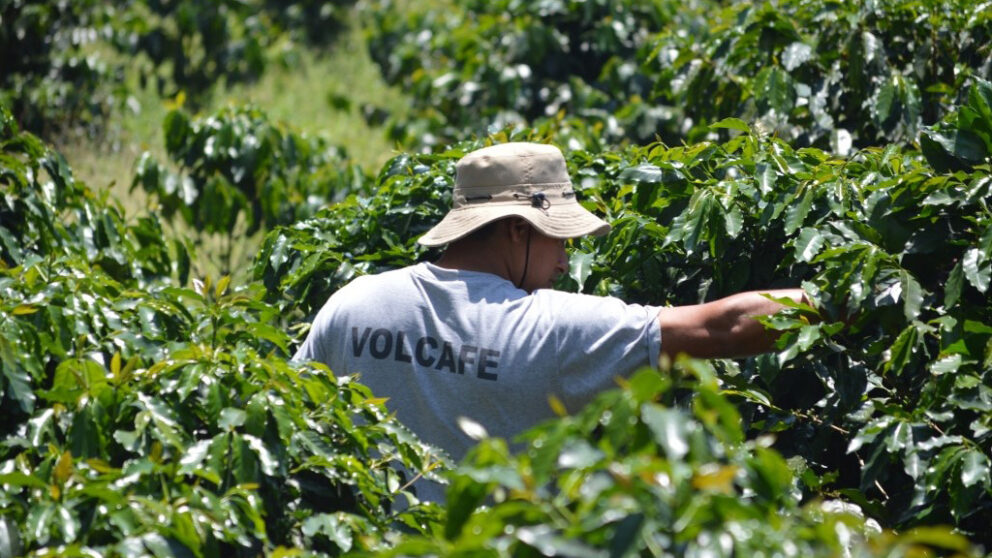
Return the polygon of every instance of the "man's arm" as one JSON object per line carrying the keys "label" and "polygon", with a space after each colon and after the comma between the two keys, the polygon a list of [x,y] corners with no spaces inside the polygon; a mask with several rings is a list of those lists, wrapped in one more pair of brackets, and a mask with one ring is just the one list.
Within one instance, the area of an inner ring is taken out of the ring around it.
{"label": "man's arm", "polygon": [[680,353],[699,358],[732,358],[748,356],[770,351],[779,333],[767,330],[754,316],[772,315],[784,307],[764,296],[769,295],[776,298],[789,298],[797,302],[809,303],[803,289],[783,289],[777,290],[744,292],[703,304],[662,308],[658,315],[662,338],[661,354],[674,358]]}

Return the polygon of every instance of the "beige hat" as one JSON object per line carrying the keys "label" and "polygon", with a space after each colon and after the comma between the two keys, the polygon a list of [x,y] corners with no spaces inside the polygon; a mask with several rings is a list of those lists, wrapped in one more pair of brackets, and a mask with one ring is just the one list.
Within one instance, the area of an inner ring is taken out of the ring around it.
{"label": "beige hat", "polygon": [[441,221],[417,241],[425,246],[438,246],[452,242],[493,221],[511,216],[523,217],[540,232],[552,238],[573,238],[589,234],[600,235],[609,232],[610,226],[578,204],[568,173],[564,157],[559,149],[550,145],[531,143],[504,143],[472,151],[457,162],[453,198],[453,207]]}

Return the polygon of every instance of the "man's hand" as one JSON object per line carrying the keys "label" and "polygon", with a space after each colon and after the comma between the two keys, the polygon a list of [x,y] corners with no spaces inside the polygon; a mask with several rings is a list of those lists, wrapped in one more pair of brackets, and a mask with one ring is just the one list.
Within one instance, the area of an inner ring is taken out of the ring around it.
{"label": "man's hand", "polygon": [[790,289],[743,292],[707,303],[695,305],[663,308],[658,315],[662,339],[661,354],[673,359],[681,353],[698,358],[733,358],[750,356],[770,351],[780,332],[768,330],[754,317],[774,314],[782,309],[783,305],[767,298],[788,298],[798,302],[810,304],[804,290]]}

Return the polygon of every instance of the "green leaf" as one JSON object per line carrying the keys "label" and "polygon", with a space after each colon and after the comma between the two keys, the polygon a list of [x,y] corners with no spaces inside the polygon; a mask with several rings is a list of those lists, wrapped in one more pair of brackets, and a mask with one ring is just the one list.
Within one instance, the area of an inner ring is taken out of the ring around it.
{"label": "green leaf", "polygon": [[302,530],[303,534],[309,537],[319,534],[326,536],[343,552],[348,552],[352,548],[354,536],[352,531],[346,521],[342,521],[338,514],[332,514],[323,513],[310,516],[302,523]]}
{"label": "green leaf", "polygon": [[900,282],[902,289],[902,295],[904,303],[904,315],[908,321],[913,321],[919,316],[923,301],[923,290],[919,282],[908,271],[900,270]]}
{"label": "green leaf", "polygon": [[897,78],[894,76],[889,79],[885,80],[882,85],[877,91],[874,100],[874,110],[876,122],[880,125],[889,120],[898,95],[898,86],[896,82]]}
{"label": "green leaf", "polygon": [[[0,365],[0,369],[7,381],[11,397],[25,413],[32,413],[34,410],[36,398],[32,388],[32,384],[31,379],[26,370],[21,368],[16,365],[17,359],[9,360],[5,357],[4,360]],[[0,341],[0,343],[7,343],[4,341]]]}
{"label": "green leaf", "polygon": [[891,430],[885,439],[886,447],[889,453],[894,454],[902,453],[903,450],[913,450],[912,424],[900,421]]}
{"label": "green leaf", "polygon": [[777,171],[773,167],[772,165],[765,163],[756,164],[756,174],[759,188],[764,195],[774,191],[778,175]]}
{"label": "green leaf", "polygon": [[694,195],[685,214],[687,218],[682,227],[683,239],[686,251],[690,253],[695,252],[700,240],[710,238],[706,233],[710,215],[714,209],[714,205],[719,205],[709,190],[699,190]]}
{"label": "green leaf", "polygon": [[57,509],[57,514],[59,518],[59,526],[64,536],[64,541],[71,543],[76,541],[81,527],[81,523],[79,519],[67,509],[60,505]]}
{"label": "green leaf", "polygon": [[931,364],[931,372],[937,376],[945,374],[957,372],[963,362],[963,357],[959,354],[955,354],[941,358]]}
{"label": "green leaf", "polygon": [[569,256],[569,275],[577,284],[581,293],[586,280],[592,273],[592,265],[595,258],[594,254],[575,251]]}
{"label": "green leaf", "polygon": [[202,440],[191,447],[187,448],[179,462],[180,466],[178,473],[183,474],[189,474],[198,469],[208,454],[208,450],[213,440]]}
{"label": "green leaf", "polygon": [[900,540],[906,543],[920,543],[930,546],[945,549],[956,550],[968,554],[972,549],[972,545],[966,536],[953,532],[949,527],[936,527],[922,526],[911,529],[901,536]]}
{"label": "green leaf", "polygon": [[788,115],[792,108],[792,81],[787,72],[778,67],[766,67],[756,76],[755,81],[757,88],[756,97],[765,101],[770,108],[783,115]]}
{"label": "green leaf", "polygon": [[670,460],[678,461],[685,457],[689,450],[687,423],[685,415],[678,411],[664,408],[655,404],[647,403],[642,406],[641,413],[641,418],[654,434],[656,441]]}
{"label": "green leaf", "polygon": [[558,457],[558,467],[565,469],[583,469],[595,466],[598,462],[604,458],[604,454],[587,442],[583,440],[578,440],[563,447]]}
{"label": "green leaf", "polygon": [[791,235],[802,226],[812,207],[814,196],[814,192],[812,188],[807,188],[800,199],[799,203],[794,203],[787,208],[784,226],[784,231],[787,235]]}
{"label": "green leaf", "polygon": [[171,110],[166,116],[163,121],[163,126],[167,151],[171,154],[178,155],[182,147],[187,142],[187,137],[191,132],[190,122],[187,116],[180,110]]}
{"label": "green leaf", "polygon": [[641,536],[642,530],[645,524],[645,515],[642,513],[634,513],[627,516],[618,523],[609,544],[610,557],[627,556],[630,549],[632,549]]}
{"label": "green leaf", "polygon": [[735,204],[722,214],[727,236],[731,238],[737,237],[742,232],[744,219],[741,209]]}
{"label": "green leaf", "polygon": [[275,476],[279,466],[278,462],[262,441],[258,438],[246,434],[242,436],[250,448],[257,454],[259,462],[261,465],[263,473],[269,476]]}
{"label": "green leaf", "polygon": [[0,474],[0,485],[7,485],[19,487],[26,487],[42,489],[47,488],[47,483],[40,479],[31,475],[15,471],[10,473]]}
{"label": "green leaf", "polygon": [[153,435],[161,441],[169,444],[177,448],[185,448],[179,428],[178,422],[174,416],[172,409],[159,399],[151,397],[143,393],[138,393],[138,399],[144,409],[144,413],[151,418],[156,428],[153,431]]}
{"label": "green leaf", "polygon": [[923,134],[926,138],[943,148],[945,152],[965,161],[973,164],[982,162],[987,154],[984,141],[974,133],[967,130],[957,130],[947,134],[934,132]]}
{"label": "green leaf", "polygon": [[964,255],[961,262],[965,276],[972,285],[981,292],[985,293],[988,289],[992,272],[992,268],[985,253],[981,250],[977,248],[970,248]]}
{"label": "green leaf", "polygon": [[950,308],[954,306],[960,298],[962,292],[964,279],[964,272],[963,263],[959,261],[953,268],[949,274],[946,283],[944,301],[945,307]]}
{"label": "green leaf", "polygon": [[804,63],[812,58],[813,52],[811,45],[800,42],[794,42],[784,49],[781,55],[781,61],[786,70],[791,72]]}
{"label": "green leaf", "polygon": [[962,484],[966,487],[970,487],[980,483],[987,488],[992,488],[992,480],[990,480],[990,462],[988,457],[983,453],[974,449],[968,449],[962,456],[961,478]]}
{"label": "green leaf", "polygon": [[7,518],[0,518],[0,558],[14,558],[22,555],[22,549],[19,532],[16,524],[11,520]]}
{"label": "green leaf", "polygon": [[882,370],[886,373],[894,372],[897,376],[902,373],[911,359],[919,338],[919,330],[915,324],[911,324],[904,329],[895,340],[890,350],[890,356],[885,362]]}
{"label": "green leaf", "polygon": [[784,495],[793,479],[792,473],[784,459],[777,452],[757,446],[747,461],[748,466],[756,473],[753,477],[752,488],[769,501],[775,501]]}
{"label": "green leaf", "polygon": [[750,128],[747,123],[738,118],[730,117],[729,118],[725,118],[709,125],[710,128],[721,128],[737,130],[746,133],[750,133]]}
{"label": "green leaf", "polygon": [[629,167],[620,172],[618,178],[623,181],[639,182],[646,184],[657,184],[661,182],[663,175],[662,171],[658,166],[650,164],[642,164],[634,167]]}
{"label": "green leaf", "polygon": [[794,243],[795,258],[799,261],[810,262],[819,253],[820,249],[825,243],[825,237],[817,229],[811,228],[803,228]]}
{"label": "green leaf", "polygon": [[[943,146],[941,142],[936,141],[935,136],[938,136],[935,132],[925,130],[920,135],[920,144],[921,150],[928,163],[939,172],[946,172],[955,165],[954,160]],[[934,193],[935,201],[945,197],[940,194]]]}
{"label": "green leaf", "polygon": [[226,430],[234,430],[244,425],[247,415],[247,414],[244,410],[228,407],[220,411],[220,417],[217,425]]}

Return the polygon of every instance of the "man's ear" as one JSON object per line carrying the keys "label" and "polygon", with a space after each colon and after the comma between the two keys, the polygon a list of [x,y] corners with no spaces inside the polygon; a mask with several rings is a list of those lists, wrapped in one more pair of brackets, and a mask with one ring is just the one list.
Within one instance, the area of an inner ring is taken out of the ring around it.
{"label": "man's ear", "polygon": [[520,217],[510,217],[505,220],[506,224],[506,229],[509,239],[513,243],[521,243],[526,242],[531,225],[524,219]]}

